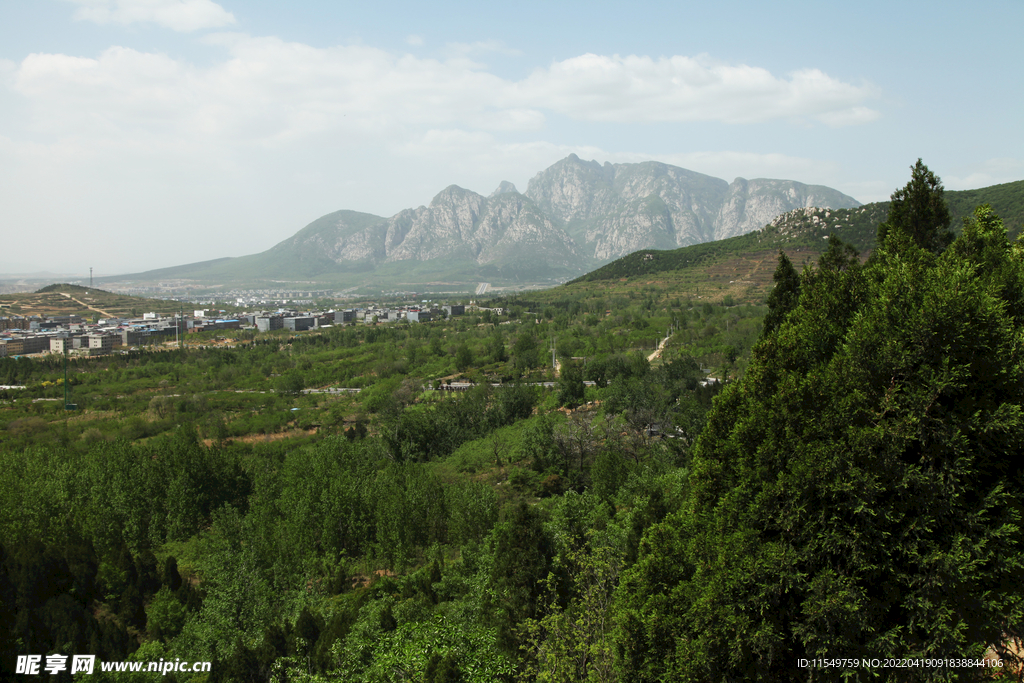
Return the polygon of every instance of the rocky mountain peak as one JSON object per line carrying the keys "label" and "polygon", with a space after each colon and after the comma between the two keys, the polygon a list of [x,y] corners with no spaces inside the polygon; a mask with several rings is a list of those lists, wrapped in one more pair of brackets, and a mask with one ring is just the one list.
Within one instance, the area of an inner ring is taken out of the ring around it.
{"label": "rocky mountain peak", "polygon": [[508,181],[503,180],[493,192],[489,196],[490,199],[502,194],[518,194],[518,190],[514,184]]}
{"label": "rocky mountain peak", "polygon": [[432,207],[455,203],[464,203],[469,202],[477,204],[484,199],[482,195],[453,184],[447,187],[436,195],[432,200],[430,206]]}
{"label": "rocky mountain peak", "polygon": [[506,180],[488,197],[452,184],[435,195],[428,206],[406,209],[388,218],[342,210],[323,217],[258,258],[281,265],[284,272],[367,272],[401,263],[401,273],[422,266],[432,271],[488,272],[511,278],[528,277],[549,280],[579,273],[641,249],[672,249],[758,230],[782,213],[813,206],[839,208],[860,206],[855,200],[829,188],[782,180],[736,178],[733,183],[661,162],[605,164],[571,154],[532,177],[524,194]]}
{"label": "rocky mountain peak", "polygon": [[603,166],[596,161],[583,162],[576,154],[571,154],[566,158],[556,163],[530,180],[525,194],[550,216],[565,223],[588,220],[595,215],[611,210],[615,200],[613,186],[616,168],[609,164]]}

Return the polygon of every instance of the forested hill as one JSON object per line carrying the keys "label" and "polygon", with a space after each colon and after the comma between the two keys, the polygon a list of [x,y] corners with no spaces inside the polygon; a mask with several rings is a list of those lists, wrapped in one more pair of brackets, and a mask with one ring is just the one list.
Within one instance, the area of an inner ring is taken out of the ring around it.
{"label": "forested hill", "polygon": [[876,203],[855,209],[833,210],[809,208],[793,211],[780,216],[762,230],[731,238],[668,251],[642,250],[619,259],[573,281],[569,284],[615,279],[700,268],[707,269],[733,260],[760,261],[765,254],[775,254],[780,248],[788,251],[807,251],[812,258],[822,251],[827,237],[832,234],[862,251],[870,249],[874,241],[878,223],[887,215],[887,204]]}
{"label": "forested hill", "polygon": [[[696,268],[708,268],[735,259],[756,260],[767,251],[805,252],[812,260],[823,250],[825,237],[834,235],[864,253],[874,246],[878,224],[888,218],[889,202],[877,202],[850,209],[798,209],[781,215],[761,230],[735,237],[671,250],[641,250],[623,257],[574,280],[569,284],[633,277]],[[1024,180],[974,190],[945,192],[954,231],[959,233],[965,219],[981,204],[989,204],[1003,220],[1010,237],[1015,237],[1024,231]]]}
{"label": "forested hill", "polygon": [[976,207],[983,204],[989,204],[997,215],[1001,217],[1010,237],[1015,238],[1024,231],[1024,180],[1021,180],[974,190],[954,191],[945,191],[945,196],[952,220],[952,228],[959,234],[963,226],[963,219],[970,217]]}

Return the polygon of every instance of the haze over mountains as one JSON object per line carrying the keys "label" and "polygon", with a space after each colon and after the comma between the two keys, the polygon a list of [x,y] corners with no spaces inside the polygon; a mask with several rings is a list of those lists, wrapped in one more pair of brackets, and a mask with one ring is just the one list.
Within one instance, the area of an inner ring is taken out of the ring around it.
{"label": "haze over mountains", "polygon": [[523,193],[506,180],[488,197],[453,185],[439,192],[428,206],[404,210],[388,218],[343,209],[320,218],[264,253],[163,269],[125,277],[141,281],[183,279],[222,284],[267,281],[296,281],[344,284],[397,279],[399,284],[444,280],[455,282],[486,280],[497,282],[552,281],[573,277],[641,248],[669,249],[742,235],[763,226],[782,213],[804,207],[854,208],[861,205],[856,200],[833,189],[786,180],[736,178],[733,183],[663,163],[614,164],[580,160],[574,153],[534,176]]}

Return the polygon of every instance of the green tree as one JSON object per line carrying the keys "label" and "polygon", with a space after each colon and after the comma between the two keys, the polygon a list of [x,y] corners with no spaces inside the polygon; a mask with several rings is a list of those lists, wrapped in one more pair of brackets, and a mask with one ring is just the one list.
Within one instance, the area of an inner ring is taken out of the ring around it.
{"label": "green tree", "polygon": [[578,363],[572,360],[562,363],[559,381],[559,403],[563,406],[574,408],[584,401],[585,387],[583,377],[583,367]]}
{"label": "green tree", "polygon": [[763,334],[767,335],[776,330],[791,310],[795,307],[799,297],[799,276],[785,252],[780,249],[777,267],[773,275],[774,286],[767,300],[768,311],[763,321]]}
{"label": "green tree", "polygon": [[912,178],[908,184],[891,195],[888,219],[878,227],[878,244],[882,245],[889,234],[895,230],[902,232],[921,248],[934,253],[939,253],[953,241],[954,235],[949,229],[951,218],[944,197],[944,189],[940,179],[936,176],[918,159],[912,169]]}
{"label": "green tree", "polygon": [[612,620],[612,597],[621,566],[621,554],[614,548],[601,546],[596,548],[586,547],[569,551],[564,559],[570,582],[570,589],[576,598],[564,607],[560,595],[564,591],[556,574],[550,573],[545,583],[551,600],[546,614],[540,619],[527,622],[527,646],[536,660],[528,672],[535,681],[560,682],[591,681],[595,683],[618,680],[614,668],[614,645],[610,635]]}
{"label": "green tree", "polygon": [[431,338],[429,344],[430,353],[435,356],[441,356],[443,353],[443,349],[441,341],[441,338],[439,334],[434,334]]}
{"label": "green tree", "polygon": [[473,355],[468,346],[463,342],[457,349],[455,357],[455,362],[456,368],[459,372],[463,372],[473,365]]}
{"label": "green tree", "polygon": [[833,235],[828,238],[828,246],[824,254],[822,254],[819,260],[819,269],[823,271],[845,271],[849,269],[854,268],[858,265],[858,252],[853,246],[845,243],[837,237]]}
{"label": "green tree", "polygon": [[186,616],[185,608],[174,594],[171,588],[164,586],[155,596],[146,609],[147,619],[147,631],[152,638],[166,640],[176,635],[182,629]]}
{"label": "green tree", "polygon": [[296,370],[290,370],[278,377],[274,384],[275,390],[282,395],[291,396],[298,396],[306,386],[302,374]]}
{"label": "green tree", "polygon": [[[938,258],[912,242],[887,240],[870,266],[804,272],[798,305],[773,333],[759,341],[744,380],[727,388],[715,404],[693,454],[691,478],[682,509],[647,531],[638,560],[621,585],[618,642],[626,680],[781,680],[794,678],[797,659],[828,657],[940,657],[949,652],[980,658],[988,647],[1022,635],[1024,560],[1018,497],[1024,470],[1013,454],[1024,449],[1024,364],[1017,341],[1024,330],[1014,313],[1023,307],[1024,258],[1008,244],[1001,224],[982,211],[962,238]],[[957,678],[956,671],[907,671],[900,680]]]}
{"label": "green tree", "polygon": [[501,386],[494,392],[492,404],[487,413],[488,422],[494,427],[506,426],[530,417],[537,402],[538,396],[535,388],[523,383],[514,383]]}
{"label": "green tree", "polygon": [[518,649],[521,627],[526,620],[535,618],[538,614],[543,588],[542,582],[548,575],[554,550],[551,539],[545,532],[539,514],[521,501],[509,511],[508,517],[496,526],[493,533],[494,545],[494,559],[490,575],[490,588],[487,606],[491,621],[497,629],[499,646],[512,653]]}
{"label": "green tree", "polygon": [[513,354],[516,368],[520,371],[524,372],[539,365],[539,347],[536,337],[528,330],[524,330],[520,334],[513,348]]}
{"label": "green tree", "polygon": [[499,363],[504,362],[508,360],[508,355],[506,350],[503,335],[496,327],[488,342],[488,349],[492,362]]}

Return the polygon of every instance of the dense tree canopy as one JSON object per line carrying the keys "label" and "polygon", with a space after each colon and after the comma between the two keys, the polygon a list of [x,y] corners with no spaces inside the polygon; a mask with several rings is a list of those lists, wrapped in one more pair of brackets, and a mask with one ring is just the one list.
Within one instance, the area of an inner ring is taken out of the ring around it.
{"label": "dense tree canopy", "polygon": [[825,261],[801,278],[799,303],[783,322],[759,341],[744,381],[726,389],[695,449],[689,494],[681,510],[647,533],[639,560],[624,582],[618,640],[628,680],[776,680],[790,677],[798,658],[983,656],[985,650],[1020,634],[1024,606],[1019,594],[1024,568],[1017,494],[1020,490],[1024,389],[1021,349],[1024,267],[1021,251],[1009,245],[1001,222],[983,206],[953,246],[937,258],[908,233],[889,234],[870,265],[829,268]]}

